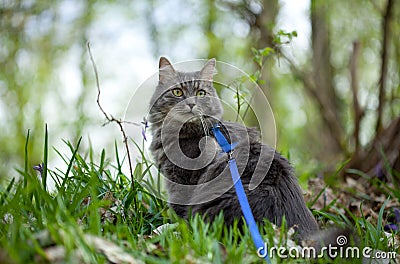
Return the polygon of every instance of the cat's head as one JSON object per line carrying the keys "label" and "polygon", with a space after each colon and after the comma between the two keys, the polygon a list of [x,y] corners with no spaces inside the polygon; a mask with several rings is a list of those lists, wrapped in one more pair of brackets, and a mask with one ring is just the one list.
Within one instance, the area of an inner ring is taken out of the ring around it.
{"label": "cat's head", "polygon": [[213,84],[213,77],[215,70],[216,59],[211,59],[205,64],[201,70],[193,72],[184,72],[175,70],[171,63],[165,57],[161,57],[159,61],[159,80],[158,85],[150,103],[150,110],[149,121],[153,123],[158,123],[163,121],[167,116],[181,123],[192,122],[203,118],[212,117],[218,119],[222,118],[223,109]]}

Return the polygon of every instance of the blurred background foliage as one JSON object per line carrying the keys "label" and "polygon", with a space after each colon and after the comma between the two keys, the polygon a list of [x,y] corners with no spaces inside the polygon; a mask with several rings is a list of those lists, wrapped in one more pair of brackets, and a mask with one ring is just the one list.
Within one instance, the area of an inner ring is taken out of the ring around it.
{"label": "blurred background foliage", "polygon": [[[86,42],[91,41],[100,72],[100,79],[104,91],[103,104],[107,111],[118,117],[122,115],[132,90],[157,70],[157,59],[166,54],[173,62],[197,58],[215,58],[232,64],[250,73],[258,73],[262,80],[261,87],[269,99],[277,121],[278,150],[289,155],[298,170],[312,175],[335,170],[338,163],[348,160],[347,167],[358,169],[371,174],[382,173],[383,162],[393,168],[400,170],[399,150],[400,146],[400,18],[400,2],[393,0],[326,0],[296,1],[303,6],[300,16],[305,18],[303,22],[290,28],[284,28],[285,22],[296,18],[283,14],[282,9],[299,8],[291,1],[265,0],[226,0],[186,1],[182,0],[116,1],[84,1],[74,0],[56,1],[16,0],[12,1],[0,0],[0,178],[14,175],[14,168],[23,166],[26,131],[31,130],[29,156],[39,164],[42,160],[44,124],[49,124],[50,145],[62,149],[62,139],[74,141],[83,135],[86,149],[91,144],[99,149],[111,146],[120,136],[115,126],[101,127],[104,120],[96,104],[96,91],[93,73],[87,53]],[[254,51],[272,47],[273,52],[264,55],[262,69],[253,61]],[[297,39],[303,39],[303,45],[297,45]]]}

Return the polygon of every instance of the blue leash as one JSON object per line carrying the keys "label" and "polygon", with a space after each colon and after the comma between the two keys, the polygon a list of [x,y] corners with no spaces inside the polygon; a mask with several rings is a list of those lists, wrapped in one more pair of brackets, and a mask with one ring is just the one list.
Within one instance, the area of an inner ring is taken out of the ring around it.
{"label": "blue leash", "polygon": [[212,128],[215,138],[223,151],[229,155],[229,160],[228,162],[232,178],[240,205],[246,222],[249,229],[255,246],[260,256],[265,256],[266,263],[271,263],[268,255],[266,245],[263,240],[260,234],[256,223],[249,204],[244,188],[241,181],[236,161],[232,156],[232,152],[236,144],[234,143],[230,144],[220,130],[220,125],[216,124]]}

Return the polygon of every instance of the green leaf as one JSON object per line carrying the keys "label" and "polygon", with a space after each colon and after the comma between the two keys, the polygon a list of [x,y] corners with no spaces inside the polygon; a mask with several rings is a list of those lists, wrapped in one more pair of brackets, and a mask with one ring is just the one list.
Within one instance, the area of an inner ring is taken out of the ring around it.
{"label": "green leaf", "polygon": [[267,56],[271,53],[274,53],[275,51],[273,48],[267,47],[265,48],[259,51],[262,51],[260,52],[262,56]]}

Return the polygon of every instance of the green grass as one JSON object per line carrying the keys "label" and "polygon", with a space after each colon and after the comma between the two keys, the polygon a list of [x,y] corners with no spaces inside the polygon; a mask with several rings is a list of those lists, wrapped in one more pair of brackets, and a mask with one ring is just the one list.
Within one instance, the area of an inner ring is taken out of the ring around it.
{"label": "green grass", "polygon": [[[110,164],[104,149],[96,162],[93,158],[94,154],[90,150],[87,156],[80,154],[79,147],[81,139],[75,145],[65,141],[70,150],[70,154],[65,156],[55,150],[66,165],[65,171],[47,168],[47,159],[49,151],[46,128],[42,176],[31,168],[27,150],[29,146],[29,132],[27,136],[24,169],[18,171],[21,177],[12,179],[0,186],[0,263],[107,263],[113,255],[118,256],[114,263],[122,263],[134,260],[139,263],[264,263],[257,255],[249,233],[246,227],[241,229],[235,226],[228,228],[223,224],[222,215],[212,223],[204,222],[198,215],[187,221],[178,218],[167,206],[166,202],[151,194],[160,190],[154,187],[154,182],[143,180],[144,176],[149,175],[152,164],[142,154],[142,159],[137,161],[134,171],[134,182],[122,173],[123,159],[118,154],[118,148],[116,144],[116,164]],[[389,245],[388,240],[383,231],[384,213],[388,199],[381,208],[377,225],[372,224],[363,217],[357,217],[350,213],[344,214],[337,207],[337,214],[327,210],[340,206],[336,204],[330,204],[322,210],[314,211],[315,216],[322,222],[346,223],[354,226],[356,232],[360,238],[360,244],[385,251],[394,251],[399,249]],[[285,225],[276,230],[270,223],[265,223],[261,231],[269,245],[288,246],[289,242]],[[274,258],[277,263],[308,263],[308,260],[300,259],[281,260]],[[155,234],[151,231],[166,223],[170,224],[162,234]],[[399,191],[386,188],[393,197],[399,197]],[[55,185],[53,189],[47,186],[47,178],[51,178]],[[331,262],[340,263],[344,261],[338,259]],[[351,261],[361,263],[360,259]],[[319,262],[325,263],[326,259]]]}

